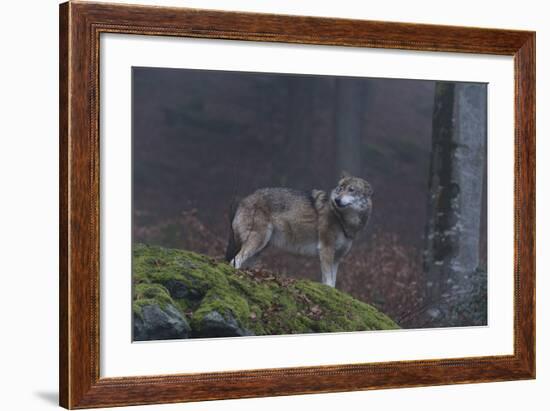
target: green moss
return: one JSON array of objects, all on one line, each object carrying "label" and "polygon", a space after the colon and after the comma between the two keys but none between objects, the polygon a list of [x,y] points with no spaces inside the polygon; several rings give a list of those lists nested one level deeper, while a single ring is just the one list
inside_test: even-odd
[{"label": "green moss", "polygon": [[318,305],[323,312],[322,320],[318,321],[316,332],[344,331],[353,331],[386,329],[394,329],[399,328],[391,319],[377,310],[373,307],[354,298],[338,290],[319,283],[307,281],[299,281],[296,286],[300,290],[315,304]]},{"label": "green moss", "polygon": [[139,315],[144,305],[156,303],[162,306],[171,303],[191,320],[191,328],[198,326],[206,314],[216,311],[225,317],[231,316],[238,322],[240,327],[252,331],[255,335],[355,331],[399,328],[392,320],[371,306],[335,289],[316,282],[278,278],[268,273],[257,273],[236,270],[227,264],[193,252],[136,244],[133,251],[134,311]]},{"label": "green moss", "polygon": [[141,316],[142,308],[147,305],[151,305],[155,304],[160,306],[162,308],[169,304],[174,304],[174,302],[166,288],[159,284],[140,283],[134,286],[133,310],[137,315]]}]

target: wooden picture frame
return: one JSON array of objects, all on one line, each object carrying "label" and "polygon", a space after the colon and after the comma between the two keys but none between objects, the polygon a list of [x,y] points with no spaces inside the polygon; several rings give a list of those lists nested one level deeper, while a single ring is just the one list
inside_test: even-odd
[{"label": "wooden picture frame", "polygon": [[[535,378],[535,32],[413,24],[198,10],[193,9],[70,2],[60,5],[60,353],[60,404],[67,408],[84,408],[329,392],[527,379]],[[443,52],[477,53],[513,56],[515,76],[515,126],[514,355],[324,366],[169,375],[148,377],[100,378],[99,365],[99,245],[99,54],[101,33],[124,33],[128,34],[261,41]]]}]

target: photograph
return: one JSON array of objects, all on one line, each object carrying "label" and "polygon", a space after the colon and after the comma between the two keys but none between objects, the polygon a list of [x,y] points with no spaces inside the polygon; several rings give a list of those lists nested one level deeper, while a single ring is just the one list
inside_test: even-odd
[{"label": "photograph", "polygon": [[444,8],[438,0],[384,2],[291,0],[31,0],[3,2],[1,74],[3,105],[0,135],[2,266],[2,409],[9,411],[99,410],[162,411],[352,411],[402,409],[406,411],[547,410],[550,390],[550,274],[550,186],[544,179],[550,175],[550,122],[544,113],[550,113],[550,16],[546,2],[457,2]]},{"label": "photograph", "polygon": [[377,331],[384,330],[487,326],[487,83],[410,79],[189,69],[133,66],[131,70],[132,92],[132,314],[133,341]]}]

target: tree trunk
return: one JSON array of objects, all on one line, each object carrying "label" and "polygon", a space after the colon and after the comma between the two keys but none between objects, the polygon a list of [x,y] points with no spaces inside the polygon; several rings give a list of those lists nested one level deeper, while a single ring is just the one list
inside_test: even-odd
[{"label": "tree trunk", "polygon": [[466,292],[471,283],[471,277],[478,267],[479,257],[480,226],[485,168],[486,126],[486,86],[481,84],[451,83],[440,82],[436,84],[434,107],[432,139],[432,149],[429,182],[428,219],[426,230],[426,245],[424,255],[424,270],[426,274],[428,301],[434,302]]},{"label": "tree trunk", "polygon": [[361,155],[361,150],[363,114],[365,109],[363,83],[356,79],[336,78],[336,130],[337,152],[337,161],[339,172],[346,170],[349,174],[361,176],[362,172]]}]

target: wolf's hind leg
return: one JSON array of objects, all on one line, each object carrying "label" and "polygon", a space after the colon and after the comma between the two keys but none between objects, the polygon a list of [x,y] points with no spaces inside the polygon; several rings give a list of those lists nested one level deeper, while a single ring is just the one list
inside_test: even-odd
[{"label": "wolf's hind leg", "polygon": [[269,223],[261,230],[256,230],[249,233],[242,245],[240,250],[231,262],[232,266],[238,269],[247,267],[251,263],[253,258],[266,247],[271,237],[272,231],[272,227]]}]

